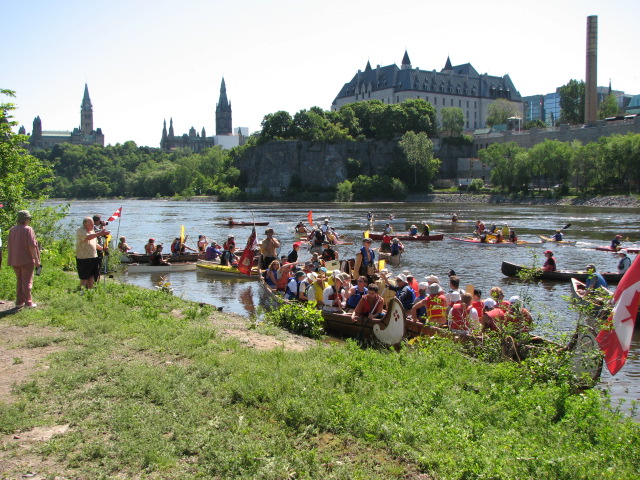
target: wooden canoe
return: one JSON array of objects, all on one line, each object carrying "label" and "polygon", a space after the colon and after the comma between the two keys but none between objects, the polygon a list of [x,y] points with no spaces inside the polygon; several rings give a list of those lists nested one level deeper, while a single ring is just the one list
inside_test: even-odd
[{"label": "wooden canoe", "polygon": [[380,251],[380,249],[376,249],[374,250],[378,252],[378,256],[379,260],[384,260],[387,264],[395,266],[399,266],[401,260],[402,252],[401,252],[397,255],[391,255],[391,253],[387,252]]},{"label": "wooden canoe", "polygon": [[157,266],[149,264],[131,264],[127,265],[127,271],[129,274],[136,273],[142,273],[146,274],[151,273],[169,273],[173,272],[196,271],[196,262],[181,262],[167,265],[157,265]]},{"label": "wooden canoe", "polygon": [[199,260],[196,264],[196,268],[198,272],[204,273],[223,278],[230,278],[254,281],[260,279],[260,271],[255,267],[253,267],[251,275],[247,275],[239,271],[236,267],[219,265],[221,264],[219,262],[215,262],[203,260]]},{"label": "wooden canoe", "polygon": [[[588,306],[588,304],[592,306],[589,315],[584,315],[582,316],[592,320],[590,322],[591,326],[596,327],[595,322],[598,322],[597,313],[600,307],[596,305],[587,298],[586,297],[586,284],[575,278],[571,278],[571,285],[572,289],[571,293],[572,297],[580,304]],[[640,308],[636,315],[636,319],[634,327],[636,330],[640,329]],[[610,290],[605,289],[610,295],[614,295]],[[607,319],[603,318],[598,321],[601,322]]]},{"label": "wooden canoe", "polygon": [[[397,238],[401,241],[438,241],[444,239],[444,234],[432,234],[428,236],[421,235],[417,235],[391,234],[392,238]],[[369,232],[368,238],[375,240],[382,240],[384,234],[380,233],[375,233]],[[363,238],[365,237],[363,234]]]},{"label": "wooden canoe", "polygon": [[504,241],[499,243],[491,242],[493,241],[481,242],[478,238],[466,237],[468,238],[463,238],[451,236],[450,238],[455,241],[468,244],[482,246],[505,247],[537,247],[542,246],[544,242],[534,242],[522,241],[512,242]]},{"label": "wooden canoe", "polygon": [[[585,271],[557,270],[553,272],[546,272],[539,269],[536,279],[569,282],[574,278],[584,282],[589,274]],[[525,268],[531,268],[515,264],[509,262],[503,261],[501,267],[501,271],[505,276],[512,277],[517,277],[520,271]],[[609,283],[618,283],[623,275],[616,272],[599,272],[605,279]]]}]

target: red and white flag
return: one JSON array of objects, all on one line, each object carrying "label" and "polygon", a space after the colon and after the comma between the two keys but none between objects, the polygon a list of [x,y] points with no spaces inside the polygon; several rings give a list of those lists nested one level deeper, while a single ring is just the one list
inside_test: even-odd
[{"label": "red and white flag", "polygon": [[121,207],[115,211],[111,217],[106,221],[111,222],[112,222],[121,217],[121,215],[122,207]]},{"label": "red and white flag", "polygon": [[605,325],[596,338],[604,354],[607,367],[611,374],[615,375],[624,365],[629,351],[640,300],[640,262],[636,259],[622,278],[613,296],[614,306],[612,312]]},{"label": "red and white flag", "polygon": [[241,257],[238,263],[238,270],[242,273],[247,275],[251,275],[256,244],[256,231],[254,227]]}]

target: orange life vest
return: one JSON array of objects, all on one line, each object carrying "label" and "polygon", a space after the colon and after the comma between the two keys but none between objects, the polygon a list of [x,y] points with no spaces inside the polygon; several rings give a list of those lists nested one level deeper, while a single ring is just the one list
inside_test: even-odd
[{"label": "orange life vest", "polygon": [[445,296],[442,294],[438,295],[429,295],[426,300],[427,316],[428,320],[435,323],[442,324],[446,324],[446,316],[447,304]]}]

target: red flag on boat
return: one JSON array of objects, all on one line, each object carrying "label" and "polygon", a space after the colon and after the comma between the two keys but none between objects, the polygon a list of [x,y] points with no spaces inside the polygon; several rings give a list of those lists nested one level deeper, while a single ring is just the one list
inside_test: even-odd
[{"label": "red flag on boat", "polygon": [[308,213],[307,218],[310,225],[313,226],[313,214],[311,210]]},{"label": "red flag on boat", "polygon": [[630,346],[640,299],[640,262],[636,259],[621,279],[613,297],[614,307],[605,325],[598,335],[597,340],[604,354],[607,367],[611,374],[615,375],[623,366],[626,360]]},{"label": "red flag on boat", "polygon": [[256,231],[254,227],[248,240],[246,246],[240,259],[238,263],[238,270],[242,273],[247,275],[251,275],[253,261],[254,255],[254,250],[256,242]]},{"label": "red flag on boat", "polygon": [[111,222],[112,222],[121,217],[122,206],[120,208],[116,210],[112,216],[106,221]]}]

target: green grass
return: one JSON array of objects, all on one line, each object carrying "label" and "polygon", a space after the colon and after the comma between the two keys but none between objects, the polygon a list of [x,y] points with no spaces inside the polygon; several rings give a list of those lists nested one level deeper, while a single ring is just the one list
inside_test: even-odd
[{"label": "green grass", "polygon": [[[82,297],[76,290],[77,279],[48,264],[43,277],[37,280],[33,295],[42,308],[21,312],[0,321],[60,328],[65,334],[29,338],[32,349],[54,343],[66,347],[48,359],[49,368],[16,388],[17,403],[0,404],[0,432],[6,433],[41,425],[71,424],[70,432],[35,447],[38,454],[57,467],[54,474],[83,478],[153,478],[364,479],[415,478],[460,479],[535,479],[640,478],[640,425],[613,412],[598,389],[575,394],[560,381],[536,382],[526,368],[513,364],[491,364],[467,359],[450,343],[436,339],[400,352],[359,348],[356,344],[320,346],[301,352],[252,350],[217,334],[213,318],[222,314],[162,293],[111,282]],[[12,298],[14,276],[5,268],[0,271],[0,298]]]}]

